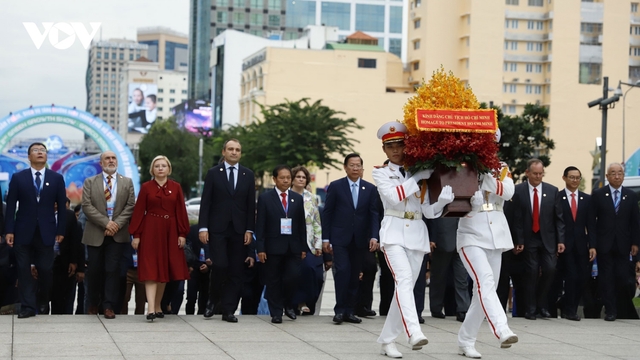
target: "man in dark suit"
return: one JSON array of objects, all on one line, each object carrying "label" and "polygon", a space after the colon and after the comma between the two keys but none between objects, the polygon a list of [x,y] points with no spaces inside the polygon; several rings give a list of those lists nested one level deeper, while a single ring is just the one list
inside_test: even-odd
[{"label": "man in dark suit", "polygon": [[538,159],[530,159],[527,164],[526,176],[527,181],[517,185],[513,196],[514,216],[514,223],[516,231],[516,252],[524,251],[526,268],[526,280],[525,293],[527,298],[525,317],[531,320],[536,320],[536,311],[539,310],[540,317],[547,318],[551,316],[548,310],[548,293],[554,278],[557,260],[557,253],[564,252],[564,234],[565,230],[562,209],[559,199],[559,193],[556,187],[542,181],[544,174],[544,167],[542,161]]},{"label": "man in dark suit", "polygon": [[429,255],[431,259],[429,295],[429,301],[431,316],[437,318],[445,318],[445,312],[443,312],[445,301],[445,294],[449,277],[452,277],[455,291],[456,307],[456,320],[463,322],[470,305],[470,297],[467,279],[468,277],[467,272],[456,249],[457,233],[459,218],[438,218],[436,219],[427,219],[426,221],[430,239],[431,251]]},{"label": "man in dark suit", "polygon": [[594,246],[590,246],[587,231],[588,214],[590,206],[591,196],[578,190],[581,179],[581,171],[574,166],[569,166],[564,170],[562,178],[567,187],[559,192],[563,209],[563,215],[565,227],[565,251],[559,256],[559,280],[564,280],[564,318],[578,322],[581,318],[577,314],[577,309],[588,278],[591,270],[589,264],[596,257],[596,250]]},{"label": "man in dark suit", "polygon": [[[43,293],[49,294],[52,283],[52,270],[54,258],[54,242],[61,243],[64,238],[67,212],[61,212],[56,222],[54,203],[61,209],[65,209],[66,193],[65,183],[62,175],[45,168],[47,161],[47,150],[44,144],[35,142],[28,147],[28,157],[32,167],[14,174],[11,179],[7,199],[7,213],[5,226],[7,243],[14,248],[18,270],[19,289],[22,306],[18,318],[27,318],[36,315],[37,303],[36,295],[38,286]],[[37,283],[31,274],[31,264],[35,265],[39,273]],[[16,214],[18,201],[20,205]]]},{"label": "man in dark suit", "polygon": [[259,261],[264,264],[266,276],[266,294],[272,323],[282,323],[282,314],[284,308],[284,314],[292,320],[296,319],[295,310],[289,307],[285,308],[285,304],[291,304],[292,296],[297,289],[300,277],[301,260],[306,256],[307,247],[306,227],[303,196],[290,190],[292,175],[291,169],[285,165],[279,165],[273,171],[273,179],[276,186],[274,190],[268,190],[259,196],[257,207],[256,234],[256,245]]},{"label": "man in dark suit", "polygon": [[[51,314],[73,314],[72,310],[73,306],[75,292],[73,291],[76,284],[76,272],[80,271],[84,273],[84,268],[77,265],[84,263],[84,248],[82,244],[76,217],[74,211],[67,208],[60,210],[56,208],[56,212],[66,211],[66,222],[65,241],[59,244],[59,251],[56,255],[53,266],[53,285],[51,295]],[[70,204],[68,197],[66,204]]]},{"label": "man in dark suit", "polygon": [[346,156],[344,163],[344,168],[347,176],[331,183],[327,190],[322,227],[323,235],[323,252],[333,252],[334,277],[336,300],[334,322],[339,324],[345,321],[355,323],[362,322],[354,314],[359,282],[359,276],[366,251],[373,252],[378,249],[379,217],[377,208],[379,195],[375,186],[360,177],[363,166],[363,159],[357,154],[353,153]]},{"label": "man in dark suit", "polygon": [[[215,311],[222,314],[222,319],[228,322],[238,322],[234,314],[237,307],[242,286],[242,276],[247,252],[245,245],[251,244],[255,223],[255,184],[254,173],[249,169],[238,164],[241,157],[241,145],[238,140],[230,139],[223,144],[222,154],[224,161],[209,170],[205,179],[199,215],[199,239],[204,244],[209,244],[212,264],[209,294],[209,298],[204,314],[205,319],[212,317]],[[213,309],[219,305],[219,309]]]},{"label": "man in dark suit", "polygon": [[[629,255],[636,256],[640,242],[640,217],[638,205],[638,197],[635,192],[622,186],[624,178],[624,170],[621,164],[613,163],[608,166],[606,176],[609,184],[592,192],[588,224],[590,246],[596,248],[598,265],[598,284],[599,292],[605,307],[605,321],[615,321],[617,317],[617,292],[626,286],[631,276],[629,269],[631,260]],[[629,300],[634,294],[629,294]]]}]

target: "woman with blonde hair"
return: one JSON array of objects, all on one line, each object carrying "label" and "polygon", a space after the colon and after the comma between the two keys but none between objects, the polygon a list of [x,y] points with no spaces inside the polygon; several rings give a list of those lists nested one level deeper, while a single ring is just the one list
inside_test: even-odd
[{"label": "woman with blonde hair", "polygon": [[170,281],[189,279],[189,273],[183,248],[190,228],[183,194],[180,184],[168,178],[172,170],[170,161],[166,156],[160,155],[154,158],[150,167],[151,180],[143,184],[136,202],[129,229],[134,238],[131,246],[138,251],[138,276],[140,281],[145,283],[145,289],[148,305],[147,321],[165,317],[160,306],[166,283]]}]

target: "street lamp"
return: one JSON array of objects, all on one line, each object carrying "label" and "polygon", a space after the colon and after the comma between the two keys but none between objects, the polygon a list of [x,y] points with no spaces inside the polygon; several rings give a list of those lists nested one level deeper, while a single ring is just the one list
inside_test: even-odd
[{"label": "street lamp", "polygon": [[603,96],[600,98],[592,101],[588,103],[588,107],[590,108],[595,106],[599,106],[599,109],[602,110],[602,141],[600,163],[601,161],[599,178],[600,186],[604,186],[604,180],[606,164],[606,141],[607,119],[607,111],[609,107],[613,108],[615,106],[615,102],[619,101],[619,95],[615,94],[609,98],[608,95],[609,90],[608,85],[608,77],[604,76],[603,79]]},{"label": "street lamp", "polygon": [[[625,83],[620,80],[617,88],[614,93],[614,95],[620,96],[623,95],[623,104],[622,131],[622,163],[624,164],[626,160],[625,153],[625,113],[626,105],[625,107],[626,96],[629,91],[635,87],[640,87],[640,79],[635,84]],[[621,85],[625,85],[631,87],[625,91],[624,96],[622,92]]]}]

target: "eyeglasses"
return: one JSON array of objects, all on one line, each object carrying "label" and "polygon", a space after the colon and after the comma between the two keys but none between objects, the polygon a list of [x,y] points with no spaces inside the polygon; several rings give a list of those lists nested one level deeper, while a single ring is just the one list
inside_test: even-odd
[{"label": "eyeglasses", "polygon": [[47,151],[46,149],[39,148],[35,148],[30,151],[33,153],[45,153],[46,155]]},{"label": "eyeglasses", "polygon": [[348,167],[355,170],[362,169],[362,165],[359,165],[349,164]]},{"label": "eyeglasses", "polygon": [[567,178],[572,181],[580,181],[582,178],[579,176],[568,176]]}]

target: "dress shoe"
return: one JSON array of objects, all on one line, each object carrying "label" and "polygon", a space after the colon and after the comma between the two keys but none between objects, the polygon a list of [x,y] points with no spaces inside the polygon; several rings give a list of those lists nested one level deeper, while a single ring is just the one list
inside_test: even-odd
[{"label": "dress shoe", "polygon": [[150,313],[146,315],[147,322],[148,321],[154,322],[152,321],[156,318],[156,314],[154,313]]},{"label": "dress shoe", "polygon": [[458,354],[467,357],[476,359],[480,359],[481,358],[481,354],[476,350],[474,346],[466,346],[464,347],[459,347],[458,352]]},{"label": "dress shoe", "polygon": [[360,317],[372,317],[377,315],[376,311],[366,308],[364,308],[357,311],[356,310],[356,315]]},{"label": "dress shoe", "polygon": [[431,315],[433,318],[444,319],[445,319],[445,314],[441,312],[432,312]]},{"label": "dress shoe", "polygon": [[115,315],[114,311],[111,309],[106,308],[104,312],[104,318],[107,319],[115,319],[116,316]]},{"label": "dress shoe", "polygon": [[289,318],[292,320],[296,320],[297,317],[295,311],[291,308],[285,308],[284,310],[284,314]]},{"label": "dress shoe", "polygon": [[156,317],[157,318],[161,319],[164,318],[165,314],[162,312],[157,312],[155,313]]},{"label": "dress shoe", "polygon": [[395,343],[389,343],[387,344],[382,344],[380,354],[385,355],[388,357],[393,358],[402,358],[402,353],[399,352],[395,345]]},{"label": "dress shoe", "polygon": [[616,320],[616,316],[614,315],[605,315],[604,320],[607,321],[614,321]]},{"label": "dress shoe", "polygon": [[232,313],[227,313],[229,314],[223,314],[222,316],[222,320],[228,322],[233,323],[237,323],[238,321],[237,317]]},{"label": "dress shoe", "polygon": [[21,310],[18,315],[18,319],[22,319],[36,316],[35,312],[30,310]]},{"label": "dress shoe", "polygon": [[361,319],[357,317],[352,314],[350,314],[344,317],[344,321],[351,323],[361,323],[362,321]]},{"label": "dress shoe", "polygon": [[536,320],[536,315],[534,313],[526,312],[525,314],[525,318],[529,320]]},{"label": "dress shoe", "polygon": [[410,337],[408,343],[412,346],[412,350],[418,350],[422,349],[422,347],[428,344],[428,340],[424,334],[420,333],[415,333]]},{"label": "dress shoe", "polygon": [[87,313],[89,315],[97,315],[98,313],[98,307],[96,306],[89,306]]},{"label": "dress shoe", "polygon": [[424,324],[425,323],[425,319],[421,316],[418,316],[418,320],[420,324]]},{"label": "dress shoe", "polygon": [[502,348],[509,348],[514,344],[518,342],[518,336],[515,334],[509,329],[506,329],[508,330],[502,332],[499,339],[501,349]]},{"label": "dress shoe", "polygon": [[272,317],[271,322],[275,324],[281,324],[282,322],[282,317],[277,315]]},{"label": "dress shoe", "polygon": [[542,319],[547,319],[552,317],[550,313],[547,309],[541,308],[539,314]]},{"label": "dress shoe", "polygon": [[214,303],[210,301],[208,301],[204,312],[204,317],[207,318],[211,318],[214,314]]},{"label": "dress shoe", "polygon": [[566,314],[565,317],[565,319],[575,321],[579,321],[582,319],[576,314],[571,314],[573,315]]},{"label": "dress shoe", "polygon": [[466,317],[466,313],[464,312],[457,312],[456,316],[456,320],[459,322],[464,322],[464,321]]},{"label": "dress shoe", "polygon": [[336,314],[333,318],[333,322],[337,324],[341,324],[344,320],[344,315],[340,313],[341,314]]}]

